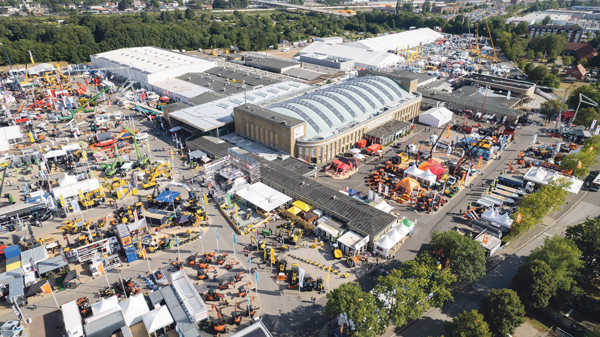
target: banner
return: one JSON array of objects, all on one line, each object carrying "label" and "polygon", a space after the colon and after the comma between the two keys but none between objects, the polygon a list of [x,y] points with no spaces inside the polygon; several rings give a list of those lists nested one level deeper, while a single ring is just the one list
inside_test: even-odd
[{"label": "banner", "polygon": [[537,138],[537,134],[534,134],[532,138],[532,142],[530,143],[534,144],[536,142]]},{"label": "banner", "polygon": [[276,263],[275,258],[274,248],[272,246],[270,250],[270,255],[271,263],[274,264]]},{"label": "banner", "polygon": [[590,127],[590,130],[593,130],[595,125],[597,122],[597,120],[593,120]]},{"label": "banner", "polygon": [[305,270],[301,267],[299,267],[299,287],[301,288],[303,287],[303,283],[305,274]]},{"label": "banner", "polygon": [[521,213],[518,213],[516,220],[517,223],[520,223],[522,219],[522,217]]},{"label": "banner", "polygon": [[142,258],[145,260],[147,260],[147,254],[145,248],[143,248],[142,251]]},{"label": "banner", "polygon": [[483,156],[480,156],[478,162],[477,168],[480,169],[481,169],[482,157]]},{"label": "banner", "polygon": [[599,124],[596,128],[595,132],[593,133],[596,135],[598,135],[600,132],[600,126]]},{"label": "banner", "polygon": [[218,228],[216,228],[216,238],[218,242],[219,239]]},{"label": "banner", "polygon": [[226,196],[227,198],[227,207],[230,208],[231,208],[231,197],[229,193],[228,192]]},{"label": "banner", "polygon": [[255,272],[255,277],[256,285],[258,288],[258,279],[259,281],[258,271]]},{"label": "banner", "polygon": [[582,163],[579,159],[577,167],[579,169],[583,168],[582,167]]},{"label": "banner", "polygon": [[235,233],[232,233],[233,237],[233,243],[234,245],[237,244],[237,239]]},{"label": "banner", "polygon": [[450,128],[450,127],[448,124],[446,135],[446,139],[449,139],[449,135],[451,134],[449,134]]}]

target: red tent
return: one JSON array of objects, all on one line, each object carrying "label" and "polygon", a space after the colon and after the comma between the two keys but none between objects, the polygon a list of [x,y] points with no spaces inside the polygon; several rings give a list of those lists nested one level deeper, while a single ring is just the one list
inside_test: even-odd
[{"label": "red tent", "polygon": [[332,163],[332,167],[335,168],[336,172],[346,172],[351,170],[352,169],[352,165],[348,163],[343,162],[339,160],[334,160]]}]

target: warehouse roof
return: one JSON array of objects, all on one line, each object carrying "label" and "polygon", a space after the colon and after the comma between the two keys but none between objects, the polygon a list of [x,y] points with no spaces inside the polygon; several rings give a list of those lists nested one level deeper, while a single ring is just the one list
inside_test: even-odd
[{"label": "warehouse roof", "polygon": [[269,109],[284,115],[290,116],[307,122],[306,135],[307,139],[320,138],[325,139],[335,134],[339,129],[366,121],[374,115],[381,113],[391,106],[399,105],[402,101],[415,97],[405,90],[396,82],[388,78],[380,76],[366,76],[351,80],[313,92],[270,106]]},{"label": "warehouse roof", "polygon": [[269,162],[261,162],[261,178],[267,185],[271,184],[280,187],[291,192],[293,197],[297,197],[310,204],[346,222],[350,229],[369,236],[374,239],[378,238],[384,231],[397,221],[396,217],[372,207],[367,204],[308,178],[295,173],[280,166]]},{"label": "warehouse roof", "polygon": [[208,154],[213,157],[218,158],[225,158],[228,154],[228,148],[236,147],[235,145],[215,137],[209,136],[201,136],[185,141],[194,149],[198,149]]},{"label": "warehouse roof", "polygon": [[252,67],[261,68],[268,70],[275,70],[279,72],[286,69],[291,67],[294,68],[298,68],[302,65],[300,63],[282,59],[272,57],[268,57],[260,58],[254,57],[252,58],[248,58],[245,60],[245,64]]},{"label": "warehouse roof", "polygon": [[[465,95],[444,93],[439,91],[422,89],[424,90],[419,90],[423,97],[438,101],[445,102],[477,111],[481,110],[484,98],[484,95],[473,94]],[[505,95],[503,98],[497,97],[493,97],[489,93],[483,110],[486,113],[496,114],[513,118],[518,118],[525,112],[505,106],[509,104],[511,106],[517,102],[507,100]],[[462,88],[470,88],[469,86]]]},{"label": "warehouse roof", "polygon": [[404,59],[401,56],[383,51],[372,50],[348,45],[331,44],[323,42],[314,42],[298,53],[302,56],[313,58],[344,62],[349,61],[354,61],[357,65],[371,67],[375,68],[381,64],[397,63]]},{"label": "warehouse roof", "polygon": [[195,106],[180,110],[170,114],[170,118],[174,118],[201,131],[209,131],[233,122],[233,109],[238,106],[246,103],[258,104],[282,98],[311,88],[311,86],[301,83],[289,81],[273,84],[266,86],[239,92],[233,95],[219,99],[200,105]]},{"label": "warehouse roof", "polygon": [[193,56],[167,50],[155,47],[139,47],[135,48],[123,48],[93,55],[93,57],[106,60],[114,63],[118,63],[127,67],[133,67],[147,73],[156,73],[175,68],[180,66],[187,65],[212,66],[214,62],[206,60]]},{"label": "warehouse roof", "polygon": [[400,50],[419,46],[423,44],[430,43],[443,38],[443,35],[429,28],[422,28],[409,31],[381,36],[362,40],[346,44],[348,46],[374,50],[377,51]]}]

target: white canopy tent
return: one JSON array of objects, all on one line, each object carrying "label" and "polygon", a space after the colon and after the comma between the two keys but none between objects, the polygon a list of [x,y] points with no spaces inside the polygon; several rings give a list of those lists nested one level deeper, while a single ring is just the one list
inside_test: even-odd
[{"label": "white canopy tent", "polygon": [[59,182],[59,186],[64,187],[62,186],[67,186],[72,184],[76,184],[78,181],[76,177],[76,176],[65,173],[65,175],[64,177],[59,179],[58,182]]},{"label": "white canopy tent", "polygon": [[488,221],[492,222],[494,225],[499,226],[506,227],[504,228],[510,229],[512,225],[513,221],[507,213],[501,214],[494,208],[493,207],[487,209],[482,213],[481,218]]},{"label": "white canopy tent", "polygon": [[404,242],[405,238],[409,235],[415,226],[414,222],[405,219],[401,222],[396,225],[389,231],[375,242],[373,247],[374,251],[378,252],[382,255],[387,257],[393,251],[395,247]]},{"label": "white canopy tent", "polygon": [[78,195],[80,188],[83,194],[99,188],[100,186],[99,180],[96,178],[91,179],[83,180],[76,183],[65,186],[61,186],[59,187],[53,188],[52,192],[55,198],[57,199],[61,196],[66,199]]},{"label": "white canopy tent", "polygon": [[243,188],[237,191],[236,194],[243,199],[267,212],[269,212],[288,203],[292,199],[286,195],[260,182],[259,182]]},{"label": "white canopy tent", "polygon": [[44,157],[46,160],[67,155],[67,152],[64,150],[51,150],[53,151],[49,151],[44,154]]},{"label": "white canopy tent", "polygon": [[566,176],[562,174],[555,171],[551,171],[546,169],[542,167],[531,167],[522,179],[541,185],[546,185],[553,181],[561,182],[566,180],[566,182],[570,183],[566,189],[571,193],[577,194],[580,190],[583,184],[583,181],[571,176]]},{"label": "white canopy tent", "polygon": [[108,298],[103,298],[103,299],[91,305],[92,312],[94,316],[97,315],[102,314],[100,313],[111,311],[109,310],[116,309],[121,310],[119,306],[119,304],[118,300],[116,296],[112,296]]},{"label": "white canopy tent", "polygon": [[[323,223],[319,223],[317,226],[317,229],[324,233],[328,236],[332,238],[337,238],[339,234],[339,231]],[[319,222],[318,219],[317,222]]]},{"label": "white canopy tent", "polygon": [[430,109],[423,113],[419,115],[419,121],[420,123],[434,127],[439,127],[451,121],[453,115],[451,111],[444,107],[437,107]]},{"label": "white canopy tent", "polygon": [[436,180],[437,180],[437,176],[429,171],[429,168],[425,171],[424,171],[420,169],[415,165],[412,166],[405,170],[404,175],[405,177],[409,177],[414,179],[418,181],[418,182],[422,184],[424,183],[430,186],[430,185],[435,184]]},{"label": "white canopy tent", "polygon": [[390,213],[393,209],[394,207],[388,204],[387,202],[383,201],[374,206],[374,207],[386,213]]},{"label": "white canopy tent", "polygon": [[63,146],[61,146],[61,149],[64,151],[73,151],[80,150],[81,148],[81,146],[77,143],[72,143],[74,144],[70,144]]},{"label": "white canopy tent", "polygon": [[143,294],[138,294],[127,299],[119,303],[122,312],[126,323],[129,327],[142,321],[142,316],[150,311],[148,306],[144,298]]},{"label": "white canopy tent", "polygon": [[10,144],[15,143],[22,139],[23,135],[21,129],[17,124],[13,126],[3,127],[0,128],[0,151],[8,151],[10,148]]},{"label": "white canopy tent", "polygon": [[148,333],[151,334],[156,331],[175,323],[170,313],[168,308],[165,306],[161,306],[147,313],[142,316],[142,319]]}]

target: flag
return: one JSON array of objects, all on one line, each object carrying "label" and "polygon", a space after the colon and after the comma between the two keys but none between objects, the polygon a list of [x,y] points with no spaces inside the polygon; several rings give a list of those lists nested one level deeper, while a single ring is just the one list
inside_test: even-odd
[{"label": "flag", "polygon": [[134,186],[137,188],[138,184],[137,176],[134,172],[133,177]]},{"label": "flag", "polygon": [[205,204],[208,205],[208,201],[207,196],[206,194],[203,194],[204,198]]},{"label": "flag", "polygon": [[259,281],[258,271],[255,272],[255,278],[256,284],[258,287],[258,279]]},{"label": "flag", "polygon": [[477,167],[479,169],[481,169],[482,157],[481,155],[479,158],[479,159]]},{"label": "flag", "polygon": [[303,268],[299,267],[299,287],[301,288],[303,287],[303,283],[305,274],[305,270]]},{"label": "flag", "polygon": [[582,167],[582,163],[579,159],[577,167],[579,169],[583,168]]},{"label": "flag", "polygon": [[252,269],[252,265],[251,258],[250,256],[248,261],[249,265],[249,269]]},{"label": "flag", "polygon": [[50,285],[48,281],[43,285],[42,285],[40,289],[41,289],[44,294],[51,294],[52,292],[51,286]]},{"label": "flag", "polygon": [[30,57],[31,63],[35,65],[34,59],[33,57],[30,49],[28,49],[28,52]]},{"label": "flag", "polygon": [[217,242],[219,240],[218,227],[216,230],[216,236]]},{"label": "flag", "polygon": [[30,257],[29,262],[31,266],[31,270],[35,272],[37,271],[35,267],[35,264],[33,258],[31,258]]},{"label": "flag", "polygon": [[275,256],[273,247],[271,247],[270,252],[271,263],[273,264],[277,263],[275,261]]},{"label": "flag", "polygon": [[147,260],[147,254],[145,248],[143,248],[142,251],[142,258],[145,260]]},{"label": "flag", "polygon": [[237,202],[235,205],[236,209],[236,219],[239,219],[238,208]]},{"label": "flag", "polygon": [[329,263],[328,268],[328,270],[327,277],[325,282],[328,283],[329,281],[330,273],[331,269],[331,265]]},{"label": "flag", "polygon": [[105,273],[104,268],[102,262],[100,262],[98,267],[99,273],[99,275],[101,275]]},{"label": "flag", "polygon": [[597,122],[597,120],[593,120],[591,126],[590,125],[590,130],[593,130],[595,125]]},{"label": "flag", "polygon": [[449,125],[447,128],[446,138],[449,139],[449,135],[450,127]]},{"label": "flag", "polygon": [[416,141],[417,137],[417,136],[416,134],[412,144],[414,145]]},{"label": "flag", "polygon": [[138,217],[137,210],[134,210],[133,215],[136,222],[138,221]]},{"label": "flag", "polygon": [[228,192],[226,196],[227,198],[227,207],[230,208],[231,208],[231,197],[229,193]]},{"label": "flag", "polygon": [[232,233],[233,237],[233,243],[234,245],[237,244],[237,241],[235,233]]},{"label": "flag", "polygon": [[507,94],[507,100],[510,100],[511,98],[511,91],[509,90]]}]

